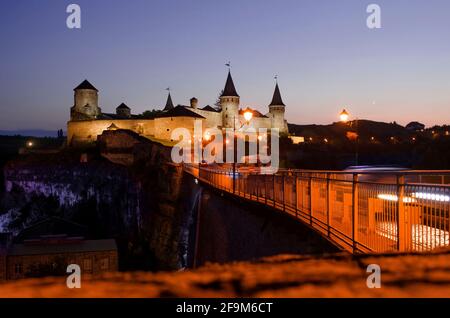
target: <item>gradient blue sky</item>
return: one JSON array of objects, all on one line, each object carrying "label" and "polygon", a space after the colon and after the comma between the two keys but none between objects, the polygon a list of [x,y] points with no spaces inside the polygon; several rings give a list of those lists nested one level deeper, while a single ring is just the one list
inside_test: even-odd
[{"label": "gradient blue sky", "polygon": [[[64,128],[73,102],[73,88],[87,77],[100,91],[100,105],[105,112],[111,112],[122,102],[126,102],[136,113],[163,106],[166,98],[165,88],[171,86],[174,104],[188,104],[188,99],[196,95],[201,106],[214,103],[225,82],[227,60],[231,61],[234,80],[243,105],[266,112],[274,89],[273,75],[278,74],[288,121],[294,123],[328,123],[337,120],[337,115],[344,106],[357,117],[384,121],[398,121],[401,125],[416,119],[428,124],[450,124],[450,0],[341,0],[230,0],[224,1],[202,0],[119,1],[93,0],[52,1],[46,0],[2,0],[0,4],[0,104],[1,110],[0,129],[51,129]],[[82,30],[69,30],[66,26],[66,5],[76,3],[82,7]],[[366,27],[366,8],[371,2],[381,5],[383,29],[371,30]]]}]

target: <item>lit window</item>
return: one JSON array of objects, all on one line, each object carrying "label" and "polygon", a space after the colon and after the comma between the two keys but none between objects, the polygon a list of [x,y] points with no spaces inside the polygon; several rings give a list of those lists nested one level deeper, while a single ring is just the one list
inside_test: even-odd
[{"label": "lit window", "polygon": [[100,269],[103,270],[108,270],[109,268],[109,258],[102,258],[100,261]]},{"label": "lit window", "polygon": [[83,270],[88,272],[92,271],[92,259],[88,258],[89,259],[84,259],[83,262]]},{"label": "lit window", "polygon": [[23,270],[23,265],[21,263],[17,263],[16,265],[15,263],[15,274],[22,274]]}]

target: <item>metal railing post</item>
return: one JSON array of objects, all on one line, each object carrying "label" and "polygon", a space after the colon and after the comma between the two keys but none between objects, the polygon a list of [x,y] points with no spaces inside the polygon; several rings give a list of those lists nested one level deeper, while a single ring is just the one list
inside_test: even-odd
[{"label": "metal railing post", "polygon": [[309,197],[309,206],[310,222],[311,226],[313,222],[312,221],[313,206],[312,201],[313,203],[312,196],[312,176],[310,172],[308,181]]},{"label": "metal railing post", "polygon": [[264,191],[265,203],[267,206],[268,192],[268,188],[267,175],[264,175],[264,189],[265,187]]},{"label": "metal railing post", "polygon": [[236,178],[235,173],[236,175],[236,164],[237,163],[233,162],[233,194],[235,194],[236,186]]},{"label": "metal railing post", "polygon": [[299,175],[295,174],[295,206],[295,215],[297,219],[298,217],[299,205],[298,198],[299,194],[298,187],[298,176]]},{"label": "metal railing post", "polygon": [[404,175],[397,175],[397,247],[398,251],[406,251],[408,248],[409,236],[407,215],[406,214],[404,202],[405,192],[405,179]]},{"label": "metal railing post", "polygon": [[283,210],[285,213],[286,209],[286,204],[285,200],[286,202],[285,191],[285,183],[286,179],[284,171],[282,174],[282,194]]},{"label": "metal railing post", "polygon": [[330,191],[331,187],[330,178],[330,173],[327,173],[327,181],[326,185],[327,189],[327,196],[326,200],[327,200],[326,206],[327,216],[327,235],[330,236],[330,225],[331,227],[330,220]]},{"label": "metal railing post", "polygon": [[272,195],[273,193],[272,197],[273,201],[273,206],[276,207],[276,202],[275,187],[275,182],[276,184],[275,178],[275,174],[273,174],[273,182],[272,186],[273,188]]},{"label": "metal railing post", "polygon": [[255,179],[256,195],[256,199],[258,203],[259,201],[259,185],[258,187],[259,176],[255,175]]},{"label": "metal railing post", "polygon": [[352,190],[352,234],[353,250],[354,254],[357,249],[358,233],[358,202],[359,204],[358,195],[358,173],[354,174],[353,173]]}]

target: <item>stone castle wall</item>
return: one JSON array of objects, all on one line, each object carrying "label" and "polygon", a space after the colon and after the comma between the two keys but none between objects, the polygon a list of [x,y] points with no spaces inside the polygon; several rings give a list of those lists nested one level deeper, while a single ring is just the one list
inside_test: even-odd
[{"label": "stone castle wall", "polygon": [[190,110],[204,117],[205,117],[205,119],[204,123],[205,127],[203,128],[214,128],[222,126],[222,113],[220,112],[204,111],[206,110],[196,109],[191,108],[188,110]]},{"label": "stone castle wall", "polygon": [[[194,127],[195,121],[200,119],[189,117],[162,117],[153,119],[124,119],[74,121],[69,121],[67,131],[67,140],[69,146],[75,146],[92,143],[96,142],[98,137],[113,124],[120,129],[125,129],[133,131],[145,137],[151,137],[162,140],[173,141],[171,135],[175,128],[187,128],[193,137],[194,135]],[[202,119],[202,129],[214,128],[222,126],[222,114],[219,112],[211,112],[199,110],[193,110],[207,119]],[[256,129],[263,128],[271,128],[271,118],[257,117],[251,120],[249,126]],[[239,118],[241,123],[245,122],[242,114]]]},{"label": "stone castle wall", "polygon": [[99,120],[77,121],[68,121],[67,137],[68,145],[75,146],[79,144],[91,143],[97,141],[97,136],[102,134],[112,123],[120,129],[126,129],[131,130],[145,136],[151,136],[155,134],[155,123],[153,119],[142,119],[136,120],[132,119],[120,120]]},{"label": "stone castle wall", "polygon": [[[113,124],[120,129],[125,129],[133,131],[145,137],[152,137],[157,139],[171,141],[171,133],[177,128],[187,128],[193,137],[194,133],[194,126],[195,122],[199,118],[187,117],[160,117],[162,118],[149,119],[99,120],[77,121],[69,121],[68,124],[67,137],[68,145],[74,146],[96,142],[98,136],[100,135]],[[205,119],[200,119],[204,123],[202,128],[209,127],[215,123],[217,119],[217,116],[213,116],[211,121],[205,123]]]},{"label": "stone castle wall", "polygon": [[[178,141],[176,140],[172,140],[172,133],[175,129],[180,128],[185,128],[189,130],[191,136],[194,136],[194,128],[195,122],[199,118],[187,117],[163,117],[157,118],[155,120],[154,138],[161,139],[169,141]],[[205,120],[199,119],[204,123]]]}]

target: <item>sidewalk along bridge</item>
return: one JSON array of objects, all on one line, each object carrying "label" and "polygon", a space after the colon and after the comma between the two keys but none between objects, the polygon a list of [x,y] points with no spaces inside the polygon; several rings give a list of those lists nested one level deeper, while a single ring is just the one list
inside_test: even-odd
[{"label": "sidewalk along bridge", "polygon": [[435,248],[450,246],[450,171],[418,171],[362,172],[291,170],[280,169],[276,174],[263,174],[238,170],[233,177],[233,171],[219,168],[203,167],[196,165],[184,165],[184,171],[206,184],[239,197],[266,205],[288,214],[313,228],[338,246],[354,253],[371,253],[399,251],[404,252],[429,251]]}]

